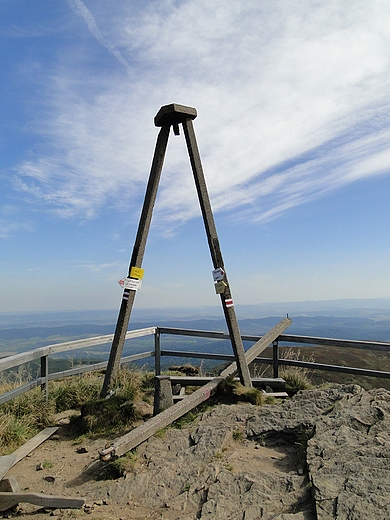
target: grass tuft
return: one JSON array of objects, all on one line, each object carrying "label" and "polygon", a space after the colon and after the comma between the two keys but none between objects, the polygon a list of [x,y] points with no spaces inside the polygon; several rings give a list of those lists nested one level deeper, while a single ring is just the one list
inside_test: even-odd
[{"label": "grass tuft", "polygon": [[260,406],[264,404],[265,400],[264,394],[256,388],[245,388],[239,381],[235,380],[233,375],[221,381],[218,386],[217,393],[217,398],[223,402],[231,403],[244,402],[248,402],[252,404]]},{"label": "grass tuft", "polygon": [[[295,395],[299,391],[308,389],[313,387],[310,377],[310,370],[302,367],[293,367],[285,366],[280,371],[280,375],[286,382],[286,392],[291,396]],[[306,358],[302,355],[300,350],[290,348],[282,352],[283,359],[313,362],[314,360],[312,356],[310,358]]]},{"label": "grass tuft", "polygon": [[122,397],[114,395],[108,399],[98,399],[90,401],[83,405],[81,412],[81,431],[86,434],[93,435],[116,433],[122,431],[133,423],[136,418],[132,402],[126,400]]},{"label": "grass tuft", "polygon": [[115,480],[124,476],[133,469],[136,463],[137,459],[136,452],[133,450],[120,457],[106,463],[99,475],[97,480]]},{"label": "grass tuft", "polygon": [[50,399],[54,401],[56,410],[58,412],[73,409],[80,409],[85,402],[99,397],[102,385],[102,376],[95,372],[92,372],[55,382],[50,386]]}]

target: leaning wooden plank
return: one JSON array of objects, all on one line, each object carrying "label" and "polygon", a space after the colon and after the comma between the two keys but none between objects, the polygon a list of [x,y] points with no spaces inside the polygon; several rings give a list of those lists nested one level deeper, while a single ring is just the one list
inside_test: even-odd
[{"label": "leaning wooden plank", "polygon": [[0,482],[0,492],[20,492],[21,490],[16,478],[11,476],[3,479]]},{"label": "leaning wooden plank", "polygon": [[82,498],[74,498],[50,495],[32,492],[0,492],[0,512],[5,511],[10,508],[21,502],[27,502],[39,506],[58,509],[71,508],[79,508],[83,506],[86,501]]},{"label": "leaning wooden plank", "polygon": [[159,430],[167,426],[209,398],[215,392],[218,385],[224,378],[220,377],[214,379],[210,382],[190,395],[184,400],[168,408],[122,437],[115,440],[112,446],[99,451],[101,460],[109,460],[114,456],[120,456],[126,453],[146,440],[153,435]]},{"label": "leaning wooden plank", "polygon": [[43,430],[36,435],[12,453],[16,455],[16,459],[13,465],[14,465],[26,456],[32,451],[46,440],[58,430],[58,427],[50,427]]},{"label": "leaning wooden plank", "polygon": [[9,455],[0,457],[0,480],[5,476],[9,469],[22,459],[52,435],[56,430],[57,432],[58,427],[50,427],[52,428],[47,428],[36,435],[19,448]]},{"label": "leaning wooden plank", "polygon": [[16,459],[16,455],[12,454],[4,456],[0,456],[0,481],[6,475],[8,471],[14,464]]},{"label": "leaning wooden plank", "polygon": [[[255,360],[256,357],[262,352],[285,330],[292,324],[292,320],[288,318],[284,318],[273,328],[269,331],[256,342],[245,354],[246,361],[248,365]],[[219,376],[226,377],[234,373],[237,369],[236,362],[234,362],[226,368]]]},{"label": "leaning wooden plank", "polygon": [[[184,400],[180,401],[168,408],[122,437],[116,439],[110,447],[99,451],[101,460],[109,460],[114,456],[121,456],[137,446],[153,435],[159,430],[167,426],[209,398],[216,390],[219,383],[229,375],[235,372],[236,368],[236,363],[232,363],[222,374],[191,394]],[[246,360],[248,364],[256,358],[258,354],[277,338],[291,323],[290,319],[285,318],[251,347],[245,354]]]}]

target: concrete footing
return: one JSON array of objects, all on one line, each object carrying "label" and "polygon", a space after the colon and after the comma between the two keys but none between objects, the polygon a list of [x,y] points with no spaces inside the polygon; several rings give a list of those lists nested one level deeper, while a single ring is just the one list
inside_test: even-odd
[{"label": "concrete footing", "polygon": [[173,405],[173,401],[171,381],[169,376],[155,376],[154,409],[153,415],[156,415]]}]

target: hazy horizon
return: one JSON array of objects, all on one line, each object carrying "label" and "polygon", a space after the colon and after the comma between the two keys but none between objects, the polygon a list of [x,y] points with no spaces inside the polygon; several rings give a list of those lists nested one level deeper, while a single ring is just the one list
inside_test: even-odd
[{"label": "hazy horizon", "polygon": [[[253,305],[236,305],[236,312],[238,319],[279,316],[283,317],[288,313],[290,317],[299,316],[333,316],[360,317],[390,315],[390,298],[378,298],[374,299],[353,299],[319,300],[280,302],[270,302]],[[36,311],[25,312],[21,311],[7,312],[0,312],[0,326],[4,328],[8,324],[26,325],[25,318],[28,324],[53,322],[58,323],[84,323],[90,321],[116,323],[119,307],[117,309],[58,310]],[[223,318],[223,313],[221,305],[214,306],[141,308],[134,306],[130,320],[139,322],[144,320],[149,321],[153,319],[178,319],[205,318],[216,319]]]}]

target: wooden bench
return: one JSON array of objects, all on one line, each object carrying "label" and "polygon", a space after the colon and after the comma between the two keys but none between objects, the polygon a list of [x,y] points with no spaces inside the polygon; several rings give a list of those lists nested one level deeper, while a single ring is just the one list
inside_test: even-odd
[{"label": "wooden bench", "polygon": [[[201,376],[168,376],[172,386],[173,401],[176,402],[186,397],[185,387],[190,386],[202,386],[213,380],[213,377]],[[281,378],[251,378],[253,387],[257,388],[264,392],[268,396],[280,398],[285,398],[289,396],[285,391],[285,380]],[[239,378],[235,378],[236,381],[239,381]]]}]

